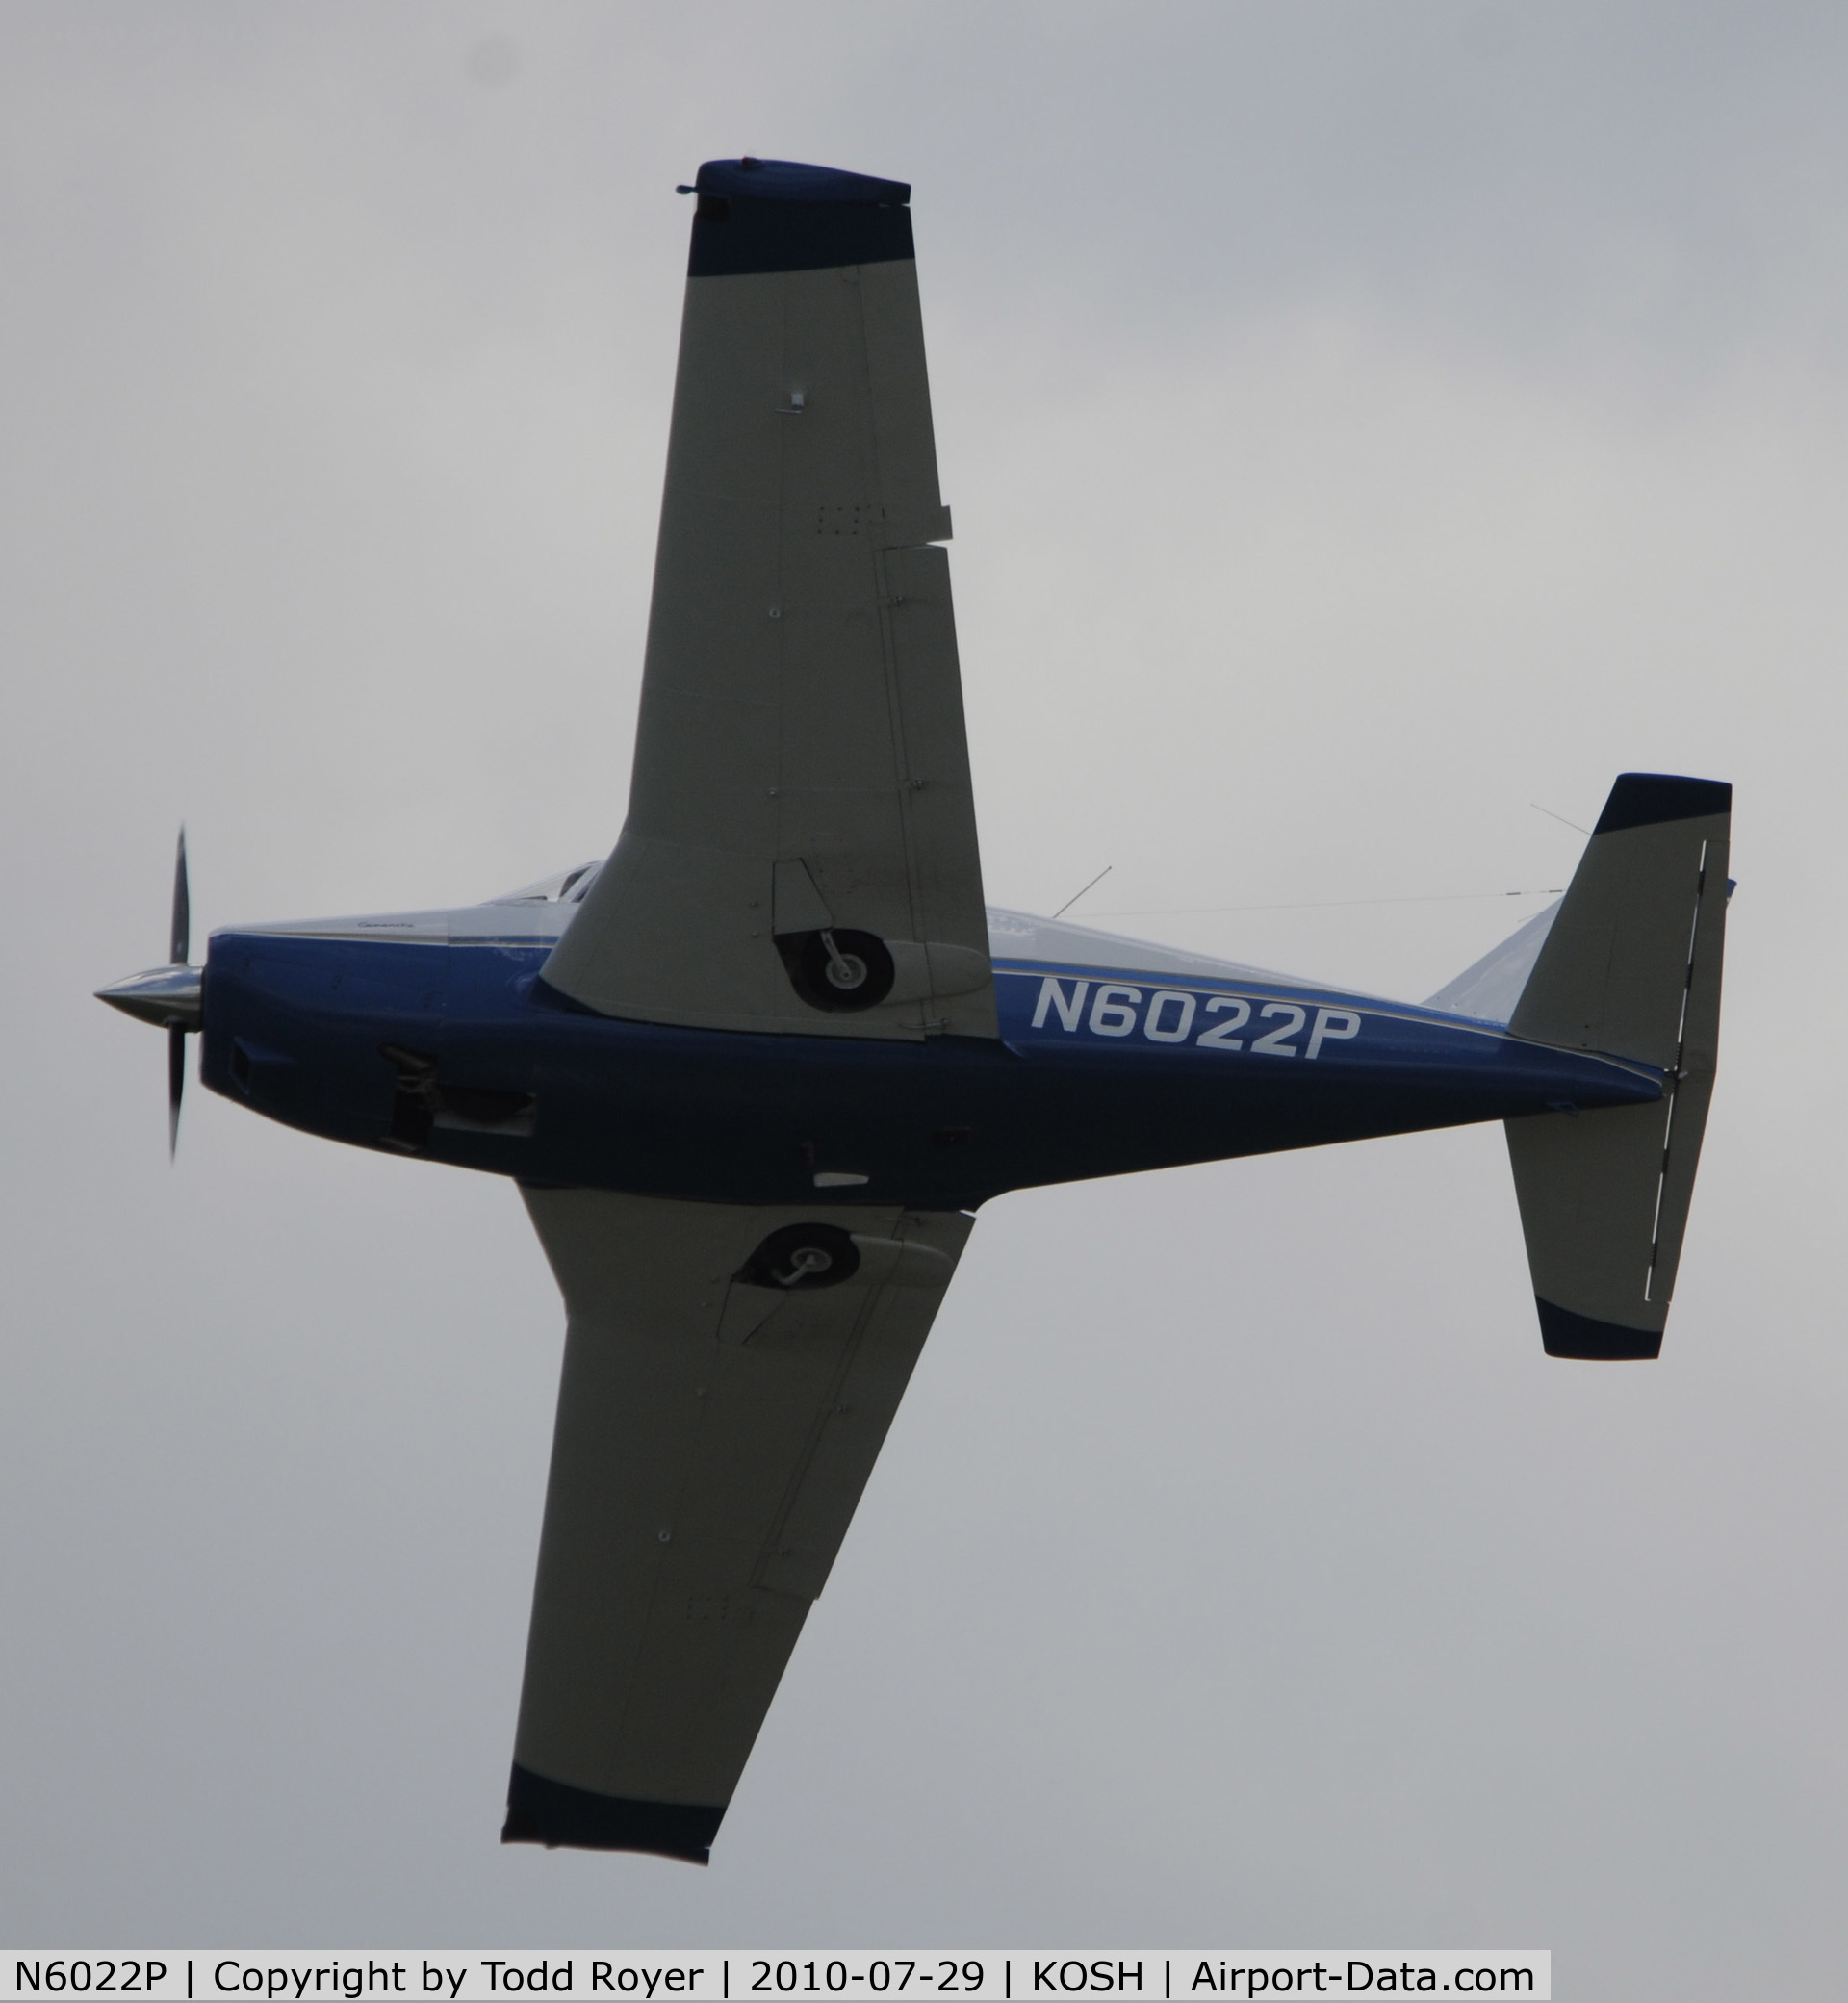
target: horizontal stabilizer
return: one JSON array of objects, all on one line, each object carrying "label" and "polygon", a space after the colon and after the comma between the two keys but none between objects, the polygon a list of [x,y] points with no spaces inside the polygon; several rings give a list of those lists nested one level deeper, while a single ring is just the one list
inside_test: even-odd
[{"label": "horizontal stabilizer", "polygon": [[1525,1040],[1634,1060],[1664,1074],[1664,1097],[1655,1104],[1581,1113],[1570,1108],[1506,1122],[1508,1143],[1545,1346],[1552,1355],[1608,1359],[1656,1357],[1677,1270],[1716,1066],[1732,788],[1723,783],[1663,775],[1627,774],[1618,779],[1509,1020],[1510,1033]]},{"label": "horizontal stabilizer", "polygon": [[1481,1020],[1506,1023],[1519,1000],[1560,907],[1555,901],[1429,997],[1424,1005]]}]

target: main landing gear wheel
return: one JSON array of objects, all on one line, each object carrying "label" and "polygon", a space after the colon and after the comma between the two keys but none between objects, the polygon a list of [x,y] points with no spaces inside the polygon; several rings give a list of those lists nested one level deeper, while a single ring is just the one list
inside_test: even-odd
[{"label": "main landing gear wheel", "polygon": [[808,1291],[834,1286],[852,1278],[859,1269],[861,1257],[848,1231],[821,1221],[787,1225],[768,1235],[733,1277],[746,1284],[794,1291]]},{"label": "main landing gear wheel", "polygon": [[896,975],[890,951],[877,936],[856,929],[837,927],[782,937],[777,941],[797,992],[809,1006],[831,1013],[859,1011],[875,1007],[890,993]]}]

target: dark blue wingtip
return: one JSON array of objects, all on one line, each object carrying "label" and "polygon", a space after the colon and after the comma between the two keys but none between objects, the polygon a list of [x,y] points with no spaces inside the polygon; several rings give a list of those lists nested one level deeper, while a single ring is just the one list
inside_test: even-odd
[{"label": "dark blue wingtip", "polygon": [[694,278],[837,268],[904,260],[913,257],[909,184],[810,165],[747,158],[704,163],[695,180],[698,195],[688,270]]},{"label": "dark blue wingtip", "polygon": [[654,1802],[603,1795],[535,1774],[514,1762],[501,1843],[530,1843],[544,1846],[629,1851],[658,1855],[704,1865],[709,1862],[709,1848],[725,1813],[725,1807]]},{"label": "dark blue wingtip", "polygon": [[1535,1300],[1547,1355],[1580,1360],[1656,1360],[1659,1356],[1662,1339],[1661,1331],[1640,1329],[1582,1316],[1537,1296]]},{"label": "dark blue wingtip", "polygon": [[844,203],[867,205],[903,205],[909,203],[911,192],[910,184],[803,163],[747,158],[705,162],[697,173],[695,187],[700,193],[722,197],[745,197],[757,200]]},{"label": "dark blue wingtip", "polygon": [[1672,775],[1626,772],[1618,777],[1593,833],[1600,835],[1636,827],[1731,812],[1732,789],[1730,783]]}]

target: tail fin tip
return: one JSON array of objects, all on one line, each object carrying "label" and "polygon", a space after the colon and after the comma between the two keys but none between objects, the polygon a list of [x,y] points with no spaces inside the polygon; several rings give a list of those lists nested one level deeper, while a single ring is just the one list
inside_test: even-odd
[{"label": "tail fin tip", "polygon": [[1627,829],[1731,812],[1732,787],[1730,783],[1675,775],[1627,772],[1617,777],[1593,834],[1604,835]]}]

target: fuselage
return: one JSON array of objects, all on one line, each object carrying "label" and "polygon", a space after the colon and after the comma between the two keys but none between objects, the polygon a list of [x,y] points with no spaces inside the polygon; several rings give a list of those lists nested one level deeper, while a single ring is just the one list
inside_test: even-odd
[{"label": "fuselage", "polygon": [[270,1117],[328,1138],[552,1186],[588,1187],[732,1203],[898,1202],[929,1210],[970,1209],[1010,1189],[1572,1108],[1586,1110],[1659,1098],[1663,1076],[1645,1064],[1523,1041],[1499,1025],[996,912],[992,937],[1000,1039],[939,1036],[910,1041],[731,1033],[616,1020],[590,1014],[547,987],[540,970],[575,907],[540,898],[405,916],[217,932],[204,972],[202,1079],[209,1088]]}]

